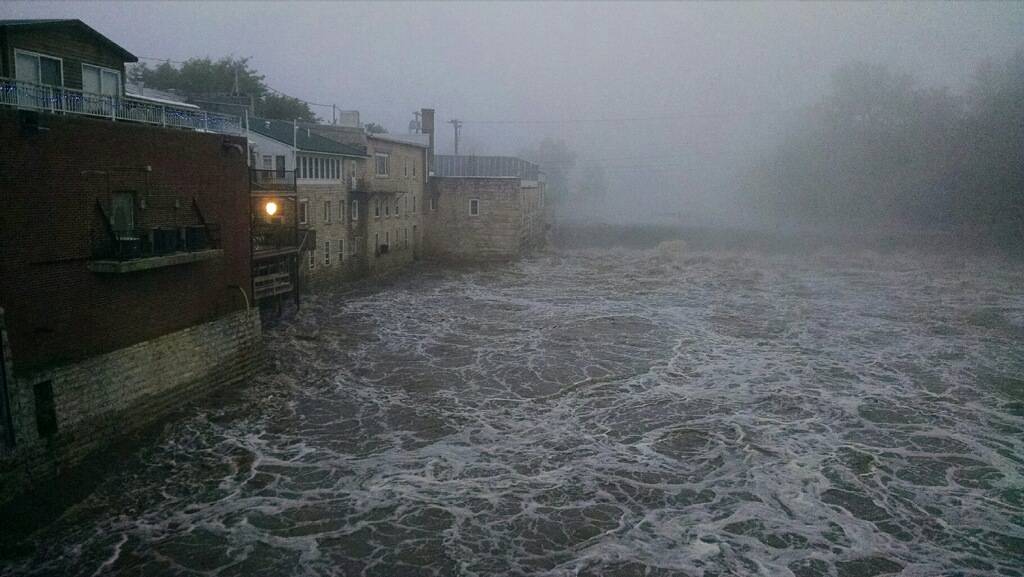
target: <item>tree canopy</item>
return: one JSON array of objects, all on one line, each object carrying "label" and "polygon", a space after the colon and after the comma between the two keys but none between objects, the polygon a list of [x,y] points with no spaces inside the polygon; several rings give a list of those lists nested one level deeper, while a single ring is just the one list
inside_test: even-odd
[{"label": "tree canopy", "polygon": [[159,90],[171,90],[191,99],[204,100],[214,100],[227,97],[250,97],[257,116],[286,120],[316,121],[317,117],[306,102],[275,92],[266,85],[263,76],[249,66],[249,58],[238,58],[229,56],[216,60],[205,58],[191,58],[177,66],[165,61],[152,68],[146,63],[136,64],[131,71],[132,80]]},{"label": "tree canopy", "polygon": [[1011,236],[1024,243],[1024,48],[1003,62],[980,65],[968,92],[960,96],[943,89],[921,86],[909,75],[897,73],[880,64],[854,63],[839,68],[834,75],[831,92],[803,115],[783,143],[758,167],[752,179],[763,208],[774,204],[779,218],[790,223],[828,226],[897,228],[908,227],[969,231],[975,235]]}]

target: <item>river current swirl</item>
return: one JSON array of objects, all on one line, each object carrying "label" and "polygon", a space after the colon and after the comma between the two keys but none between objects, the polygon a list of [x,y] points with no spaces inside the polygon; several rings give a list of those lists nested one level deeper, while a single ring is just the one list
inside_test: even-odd
[{"label": "river current swirl", "polygon": [[0,563],[0,573],[47,575],[488,575],[725,576],[1024,575],[1024,269],[1004,262],[936,256],[825,252],[805,256],[687,249],[678,242],[652,249],[561,252],[501,267],[449,270],[421,266],[379,285],[309,296],[298,314],[265,330],[268,366],[256,380],[190,406],[108,475],[87,498],[29,539],[27,556]]}]

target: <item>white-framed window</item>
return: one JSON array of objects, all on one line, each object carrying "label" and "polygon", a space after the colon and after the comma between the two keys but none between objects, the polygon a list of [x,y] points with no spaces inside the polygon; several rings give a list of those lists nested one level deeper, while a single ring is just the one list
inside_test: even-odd
[{"label": "white-framed window", "polygon": [[374,216],[378,218],[381,216],[381,203],[380,199],[375,199],[374,206]]},{"label": "white-framed window", "polygon": [[19,81],[50,86],[63,86],[63,60],[57,57],[15,49],[15,78]]},{"label": "white-framed window", "polygon": [[338,205],[339,210],[338,217],[340,223],[344,223],[345,217],[345,208],[346,204],[345,200],[341,200]]},{"label": "white-framed window", "polygon": [[415,158],[412,163],[412,176],[415,177],[417,176],[417,166]]},{"label": "white-framed window", "polygon": [[407,157],[403,157],[403,178],[408,178],[409,176],[409,160]]},{"label": "white-framed window", "polygon": [[470,199],[469,204],[469,216],[479,216],[479,199]]},{"label": "white-framed window", "polygon": [[337,241],[338,253],[338,262],[343,263],[345,259],[344,243],[344,239],[340,239]]},{"label": "white-framed window", "polygon": [[316,258],[315,247],[309,251],[308,256],[308,268],[311,270],[315,269],[316,265]]},{"label": "white-framed window", "polygon": [[351,207],[351,217],[353,221],[357,221],[359,217],[359,203],[358,199],[353,199]]},{"label": "white-framed window", "polygon": [[329,239],[324,242],[324,265],[328,267],[331,263],[331,243]]},{"label": "white-framed window", "polygon": [[375,171],[377,176],[386,177],[389,175],[389,171],[390,153],[375,153]]},{"label": "white-framed window", "polygon": [[301,199],[299,202],[299,215],[298,213],[299,224],[309,224],[309,204],[308,199]]},{"label": "white-framed window", "polygon": [[263,155],[262,158],[263,170],[273,170],[273,155]]},{"label": "white-framed window", "polygon": [[431,197],[429,200],[429,206],[431,211],[436,211],[437,209],[437,201],[436,197]]},{"label": "white-framed window", "polygon": [[400,204],[398,200],[396,199],[395,203],[394,212],[394,213],[397,218],[400,214]]},{"label": "white-framed window", "polygon": [[119,71],[88,64],[82,64],[82,86],[83,92],[88,92],[110,96],[119,96],[121,93],[121,76]]},{"label": "white-framed window", "polygon": [[332,223],[332,208],[331,201],[325,200],[323,203],[323,223]]}]

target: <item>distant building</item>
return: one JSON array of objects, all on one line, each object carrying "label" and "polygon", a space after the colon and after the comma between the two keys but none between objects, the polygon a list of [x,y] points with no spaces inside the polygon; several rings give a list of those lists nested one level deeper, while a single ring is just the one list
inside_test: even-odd
[{"label": "distant building", "polygon": [[544,183],[537,165],[515,157],[435,155],[427,206],[424,212],[424,247],[426,255],[435,259],[466,261],[514,259],[545,246],[546,233]]},{"label": "distant building", "polygon": [[26,480],[46,478],[75,463],[116,436],[155,419],[193,395],[251,375],[259,360],[260,318],[250,306],[250,233],[245,138],[215,133],[212,119],[188,110],[129,99],[123,92],[123,65],[135,57],[78,20],[64,21],[0,21],[0,135],[0,220],[0,493],[0,503],[25,487]]},{"label": "distant building", "polygon": [[361,227],[359,198],[353,192],[367,155],[364,147],[344,144],[321,136],[307,127],[302,127],[292,122],[254,118],[249,120],[249,162],[256,175],[262,175],[264,181],[290,178],[297,196],[296,215],[298,228],[304,232],[301,248],[303,262],[298,266],[306,284],[322,285],[357,276],[366,265],[360,234]]}]

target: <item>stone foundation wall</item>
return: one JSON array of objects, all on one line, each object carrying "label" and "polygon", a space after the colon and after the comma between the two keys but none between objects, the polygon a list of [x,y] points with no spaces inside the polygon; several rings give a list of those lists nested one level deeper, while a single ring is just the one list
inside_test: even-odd
[{"label": "stone foundation wall", "polygon": [[253,376],[262,361],[260,318],[256,308],[233,313],[214,321],[198,325],[79,362],[17,375],[7,365],[7,386],[15,443],[0,450],[0,504],[42,478],[53,478],[117,437],[155,421],[183,403],[220,387]]}]

